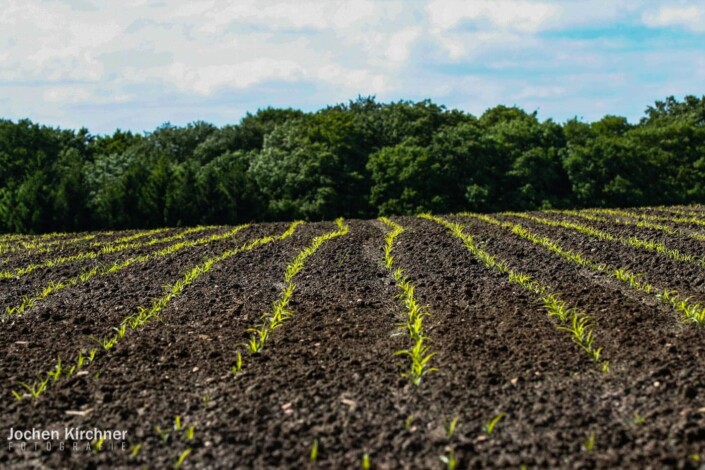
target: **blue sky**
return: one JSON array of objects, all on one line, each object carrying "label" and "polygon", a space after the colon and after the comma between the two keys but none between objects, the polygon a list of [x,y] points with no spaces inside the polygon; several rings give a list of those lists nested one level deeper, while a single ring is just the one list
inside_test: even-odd
[{"label": "blue sky", "polygon": [[27,118],[47,124],[73,128],[85,126],[95,133],[111,132],[118,128],[144,132],[168,121],[180,125],[199,119],[217,124],[236,123],[246,112],[269,106],[314,109],[360,96],[375,95],[380,101],[429,99],[477,114],[497,104],[516,105],[560,122],[575,116],[589,121],[613,113],[638,121],[646,106],[669,95],[705,94],[705,2],[583,0],[579,1],[457,0],[398,1],[394,0],[182,1],[0,0],[0,118]]}]

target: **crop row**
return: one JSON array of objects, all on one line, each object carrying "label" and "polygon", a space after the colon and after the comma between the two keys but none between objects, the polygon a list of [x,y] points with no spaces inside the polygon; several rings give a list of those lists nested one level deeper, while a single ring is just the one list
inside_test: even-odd
[{"label": "crop row", "polygon": [[669,235],[674,235],[679,234],[685,236],[691,236],[691,233],[666,225],[640,220],[635,220],[621,216],[604,216],[573,210],[549,210],[548,213],[583,219],[594,222],[617,225],[651,229],[663,232]]},{"label": "crop row", "polygon": [[[116,273],[136,264],[142,264],[153,260],[172,255],[184,249],[204,245],[233,237],[249,225],[241,225],[221,234],[215,234],[194,240],[184,241],[168,246],[155,252],[130,258],[105,266],[98,266],[84,271],[76,276],[56,282],[52,281],[40,290],[23,298],[20,304],[6,307],[2,321],[13,315],[21,315],[41,301],[58,292],[86,282],[96,276],[104,276]],[[187,235],[187,231],[177,235],[181,238]],[[191,233],[197,230],[191,228]]]},{"label": "crop row", "polygon": [[5,254],[23,251],[34,253],[45,253],[51,251],[58,245],[64,246],[92,240],[96,238],[99,234],[92,234],[68,239],[59,239],[48,241],[42,241],[38,240],[26,241],[19,240],[10,242],[0,242],[0,254]]},{"label": "crop row", "polygon": [[664,213],[675,214],[680,217],[691,218],[689,217],[698,218],[703,218],[705,215],[703,212],[696,210],[686,210],[679,207],[674,207],[659,206],[655,207],[651,207],[650,209]]},{"label": "crop row", "polygon": [[407,356],[411,362],[408,372],[401,374],[411,380],[412,384],[419,385],[423,377],[437,369],[429,367],[429,362],[436,353],[431,352],[431,347],[427,344],[429,340],[424,330],[423,320],[431,315],[424,306],[420,305],[415,297],[415,288],[404,274],[402,267],[394,267],[394,257],[393,252],[394,244],[398,236],[405,231],[404,227],[391,221],[384,217],[378,219],[390,229],[385,238],[384,257],[385,266],[400,292],[399,297],[402,301],[406,310],[405,321],[399,327],[408,334],[414,345],[408,349],[398,351],[394,354]]},{"label": "crop row", "polygon": [[153,239],[148,241],[138,242],[130,241],[126,242],[119,240],[105,244],[102,248],[98,250],[81,252],[75,255],[57,257],[35,264],[31,264],[11,270],[5,271],[0,271],[0,279],[8,279],[20,277],[39,269],[44,269],[75,262],[96,259],[104,255],[118,253],[128,250],[132,250],[182,239],[189,234],[200,231],[207,230],[209,227],[195,227],[169,237]]},{"label": "crop row", "polygon": [[519,286],[539,298],[549,317],[558,320],[557,330],[569,332],[573,341],[606,373],[609,369],[609,364],[602,356],[602,347],[596,347],[592,321],[589,316],[577,308],[568,304],[559,292],[547,285],[543,284],[529,275],[512,269],[506,261],[488,253],[477,244],[471,235],[467,234],[461,224],[448,221],[440,217],[424,214],[419,217],[436,222],[449,230],[453,236],[461,240],[473,256],[488,268],[507,276],[507,280],[511,283]]},{"label": "crop row", "polygon": [[586,225],[565,221],[559,221],[538,217],[523,213],[509,212],[502,214],[533,221],[542,225],[553,227],[558,227],[576,231],[590,237],[612,242],[617,242],[623,245],[654,252],[664,255],[673,260],[683,262],[695,264],[705,268],[705,259],[699,256],[683,253],[677,249],[668,247],[664,243],[635,237],[622,237],[600,229]]},{"label": "crop row", "polygon": [[50,384],[54,384],[62,377],[70,377],[86,365],[93,362],[101,349],[106,354],[117,344],[124,339],[129,332],[139,330],[156,318],[174,298],[178,296],[191,284],[197,279],[209,271],[217,264],[239,254],[276,241],[280,241],[291,237],[301,222],[293,222],[287,230],[279,235],[262,237],[245,243],[237,248],[227,250],[213,257],[207,259],[185,272],[182,277],[173,284],[165,287],[165,294],[161,297],[153,300],[149,306],[141,306],[121,321],[119,326],[113,328],[114,334],[94,339],[101,347],[90,350],[86,356],[81,350],[71,362],[71,367],[66,368],[59,357],[53,368],[43,374],[33,384],[19,383],[29,394],[21,394],[16,391],[11,392],[18,400],[30,396],[35,398],[44,393]]},{"label": "crop row", "polygon": [[27,240],[46,240],[68,238],[72,236],[73,234],[69,232],[52,232],[39,235],[18,234],[12,233],[8,233],[0,235],[0,243],[20,241]]},{"label": "crop row", "polygon": [[[247,330],[250,334],[249,341],[244,345],[250,354],[260,353],[274,331],[283,325],[285,321],[293,315],[293,311],[289,310],[289,304],[296,289],[294,279],[304,268],[306,260],[312,255],[323,245],[332,239],[346,235],[349,231],[349,228],[340,217],[335,222],[337,229],[315,237],[312,243],[299,252],[293,260],[286,265],[284,276],[284,285],[277,300],[273,303],[272,308],[261,316],[259,324]],[[232,373],[237,374],[242,370],[242,354],[238,353],[235,364],[232,368]]]},{"label": "crop row", "polygon": [[681,314],[688,320],[701,324],[705,323],[705,306],[690,302],[689,298],[684,298],[675,289],[659,289],[644,278],[643,274],[635,273],[628,269],[623,267],[616,268],[604,263],[594,261],[578,250],[572,250],[564,248],[555,241],[548,237],[538,235],[518,224],[500,221],[490,216],[470,213],[463,213],[464,216],[471,217],[486,223],[501,227],[534,244],[542,247],[571,263],[590,270],[607,275],[625,284],[629,287],[644,294],[651,295],[660,301],[671,306],[677,312]]},{"label": "crop row", "polygon": [[679,224],[705,226],[705,220],[692,216],[675,216],[655,215],[639,213],[631,211],[612,209],[591,209],[583,211],[600,215],[623,216],[650,222],[669,222]]},{"label": "crop row", "polygon": [[[0,254],[4,253],[23,252],[35,254],[41,253],[45,253],[57,250],[61,250],[68,246],[92,240],[99,236],[110,236],[115,232],[96,232],[91,234],[70,238],[62,238],[46,241],[34,239],[30,241],[20,241],[5,250],[0,246]],[[172,230],[168,228],[160,228],[151,230],[142,231],[113,240],[101,241],[94,241],[90,243],[91,247],[96,248],[112,244],[117,245],[160,234]]]}]

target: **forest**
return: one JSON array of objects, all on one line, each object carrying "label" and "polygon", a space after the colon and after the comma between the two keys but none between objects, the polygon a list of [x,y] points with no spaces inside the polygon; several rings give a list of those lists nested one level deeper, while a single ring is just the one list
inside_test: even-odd
[{"label": "forest", "polygon": [[268,108],[247,115],[237,124],[220,127],[197,121],[180,128],[168,123],[143,134],[118,130],[111,135],[92,135],[87,128],[76,130],[61,129],[25,120],[0,120],[0,232],[34,233],[225,224],[255,221],[323,220],[432,213],[640,206],[705,202],[705,97],[687,96],[680,100],[671,96],[648,107],[638,124],[611,114],[591,123],[575,118],[560,124],[515,107],[495,106],[478,117],[428,101],[380,103],[373,97],[363,97],[314,112]]}]

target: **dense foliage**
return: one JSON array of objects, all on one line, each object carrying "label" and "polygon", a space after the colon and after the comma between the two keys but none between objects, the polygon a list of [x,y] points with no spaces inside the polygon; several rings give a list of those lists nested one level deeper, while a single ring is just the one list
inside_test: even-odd
[{"label": "dense foliage", "polygon": [[201,121],[179,128],[166,124],[144,135],[118,131],[112,135],[93,136],[85,129],[74,131],[46,127],[27,120],[16,122],[0,119],[0,231],[34,232],[211,224],[232,224],[244,221],[306,219],[310,220],[433,212],[521,210],[548,208],[674,204],[705,201],[705,97],[687,96],[682,102],[671,97],[648,108],[640,123],[632,124],[622,117],[608,116],[592,124],[573,119],[561,125],[514,107],[497,106],[477,117],[427,101],[382,104],[369,97],[310,113],[287,109],[266,109],[248,115],[238,124],[219,128]]}]

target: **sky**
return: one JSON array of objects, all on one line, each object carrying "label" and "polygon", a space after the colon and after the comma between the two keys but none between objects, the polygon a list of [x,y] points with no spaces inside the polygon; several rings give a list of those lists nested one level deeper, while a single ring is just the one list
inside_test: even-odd
[{"label": "sky", "polygon": [[112,133],[115,129],[149,131],[166,122],[178,125],[200,120],[220,125],[238,122],[245,114],[268,106],[297,108],[309,111],[371,94],[382,102],[426,99],[478,115],[497,104],[516,105],[559,122],[576,117],[590,122],[611,113],[637,121],[650,103],[668,96],[705,95],[705,2],[586,0],[575,1],[463,0],[315,0],[148,1],[144,0],[0,0],[0,117],[15,120],[23,118],[65,128],[87,127],[93,133]]}]

